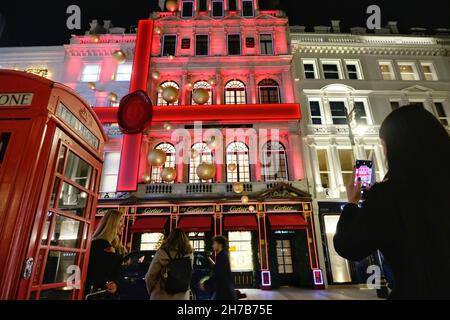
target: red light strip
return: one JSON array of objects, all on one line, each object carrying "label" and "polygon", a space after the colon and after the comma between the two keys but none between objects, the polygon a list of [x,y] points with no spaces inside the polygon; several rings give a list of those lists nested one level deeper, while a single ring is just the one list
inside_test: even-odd
[{"label": "red light strip", "polygon": [[[138,27],[138,32],[136,41],[135,54],[130,89],[130,93],[139,90],[147,90],[153,36],[154,21],[150,20],[140,20]],[[140,153],[142,141],[142,134],[136,134],[134,135],[124,135],[122,147],[121,159],[119,172],[117,192],[131,192],[137,190],[139,169]],[[117,123],[117,110],[116,108],[113,116],[112,112],[108,117],[114,117]]]},{"label": "red light strip", "polygon": [[[174,106],[154,107],[153,122],[174,122],[201,121],[249,121],[253,122],[258,121],[266,121],[271,122],[276,121],[301,120],[302,116],[299,104],[262,104],[260,105],[220,105],[198,106]],[[117,108],[97,107],[94,110],[102,123],[117,123]]]}]

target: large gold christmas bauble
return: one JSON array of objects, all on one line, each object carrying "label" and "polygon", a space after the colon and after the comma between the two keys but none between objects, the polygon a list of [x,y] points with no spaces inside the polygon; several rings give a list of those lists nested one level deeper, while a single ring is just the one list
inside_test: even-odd
[{"label": "large gold christmas bauble", "polygon": [[117,102],[118,98],[117,94],[113,92],[110,92],[108,95],[108,99],[112,102]]},{"label": "large gold christmas bauble", "polygon": [[171,183],[172,182],[176,179],[176,170],[173,168],[169,167],[163,169],[161,175],[162,180],[165,182]]},{"label": "large gold christmas bauble", "polygon": [[249,197],[248,196],[244,196],[241,198],[241,202],[244,204],[248,204],[249,202]]},{"label": "large gold christmas bauble", "polygon": [[172,86],[168,86],[163,89],[162,96],[164,100],[168,103],[172,103],[176,102],[179,98],[179,93],[178,89]]},{"label": "large gold christmas bauble", "polygon": [[237,194],[240,194],[244,192],[244,184],[240,182],[236,182],[238,183],[234,183],[233,187],[233,191]]},{"label": "large gold christmas bauble", "polygon": [[196,172],[198,176],[201,180],[209,180],[213,179],[216,173],[216,168],[213,164],[207,163],[201,163],[197,168]]},{"label": "large gold christmas bauble", "polygon": [[148,157],[148,160],[152,167],[159,167],[165,164],[167,159],[167,156],[165,152],[161,150],[157,149],[151,151]]},{"label": "large gold christmas bauble", "polygon": [[152,77],[155,81],[156,80],[160,79],[160,72],[155,70],[155,71],[152,72]]},{"label": "large gold christmas bauble", "polygon": [[167,0],[166,5],[166,9],[171,12],[173,12],[177,10],[178,6],[178,4],[176,0]]},{"label": "large gold christmas bauble", "polygon": [[142,178],[143,182],[148,183],[151,181],[151,177],[148,175],[144,175]]},{"label": "large gold christmas bauble", "polygon": [[232,172],[236,171],[237,167],[238,166],[234,163],[232,163],[228,165],[228,169],[231,173]]},{"label": "large gold christmas bauble", "polygon": [[113,58],[120,64],[124,63],[127,59],[127,57],[124,51],[120,50],[116,50],[112,55]]},{"label": "large gold christmas bauble", "polygon": [[208,91],[202,88],[198,88],[200,89],[197,89],[193,92],[192,97],[194,102],[199,105],[203,105],[209,101],[210,96]]},{"label": "large gold christmas bauble", "polygon": [[154,28],[154,32],[157,34],[161,34],[162,30],[161,27],[157,26]]},{"label": "large gold christmas bauble", "polygon": [[94,82],[90,82],[89,81],[88,86],[90,90],[94,90],[95,92],[96,88],[96,84]]}]

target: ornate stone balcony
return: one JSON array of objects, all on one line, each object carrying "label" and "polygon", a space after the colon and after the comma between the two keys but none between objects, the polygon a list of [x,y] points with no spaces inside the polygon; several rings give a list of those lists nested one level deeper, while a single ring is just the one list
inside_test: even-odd
[{"label": "ornate stone balcony", "polygon": [[[310,135],[337,135],[348,136],[349,134],[349,129],[347,125],[308,125],[307,128],[307,134]],[[368,126],[367,130],[365,134],[365,135],[369,136],[373,135],[378,136],[379,132],[380,126]]]}]

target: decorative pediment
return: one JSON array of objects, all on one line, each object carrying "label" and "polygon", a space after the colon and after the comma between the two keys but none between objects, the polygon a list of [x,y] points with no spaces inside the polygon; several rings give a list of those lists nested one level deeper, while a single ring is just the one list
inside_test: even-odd
[{"label": "decorative pediment", "polygon": [[419,85],[414,85],[401,90],[402,92],[409,93],[423,93],[435,91],[433,89],[429,88]]},{"label": "decorative pediment", "polygon": [[255,16],[255,20],[277,20],[278,18],[268,14],[261,14],[256,17]]},{"label": "decorative pediment", "polygon": [[287,183],[282,182],[278,183],[271,188],[258,194],[256,197],[259,201],[265,201],[271,199],[294,199],[298,200],[300,199],[310,201],[312,196],[308,193],[296,188],[291,185]]}]

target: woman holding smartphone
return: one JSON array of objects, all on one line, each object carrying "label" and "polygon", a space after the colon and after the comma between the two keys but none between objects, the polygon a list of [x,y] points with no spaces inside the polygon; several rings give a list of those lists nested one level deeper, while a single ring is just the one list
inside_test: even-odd
[{"label": "woman holding smartphone", "polygon": [[361,181],[354,182],[354,176],[347,187],[348,203],[343,209],[334,240],[335,248],[341,256],[350,260],[359,261],[380,249],[394,274],[394,287],[389,299],[450,299],[450,188],[446,185],[450,180],[450,140],[449,133],[433,115],[420,106],[412,105],[403,107],[390,114],[381,126],[380,133],[389,169],[389,173],[383,182],[375,185],[368,191],[366,200],[361,203]]}]

